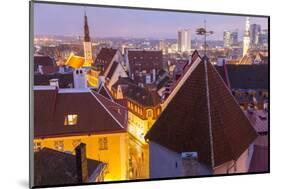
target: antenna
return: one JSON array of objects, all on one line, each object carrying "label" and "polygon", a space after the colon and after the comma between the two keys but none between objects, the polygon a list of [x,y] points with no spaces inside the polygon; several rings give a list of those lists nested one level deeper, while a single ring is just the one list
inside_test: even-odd
[{"label": "antenna", "polygon": [[207,31],[206,22],[206,20],[204,20],[204,27],[199,28],[196,30],[196,34],[199,35],[203,35],[204,37],[204,55],[206,55],[207,41],[207,36],[212,34],[215,32],[211,31]]}]

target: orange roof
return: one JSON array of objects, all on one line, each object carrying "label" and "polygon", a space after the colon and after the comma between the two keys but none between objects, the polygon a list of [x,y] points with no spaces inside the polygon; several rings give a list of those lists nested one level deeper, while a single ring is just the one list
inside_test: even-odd
[{"label": "orange roof", "polygon": [[73,54],[71,54],[65,64],[73,68],[79,68],[83,66],[85,60],[84,57],[77,56]]}]

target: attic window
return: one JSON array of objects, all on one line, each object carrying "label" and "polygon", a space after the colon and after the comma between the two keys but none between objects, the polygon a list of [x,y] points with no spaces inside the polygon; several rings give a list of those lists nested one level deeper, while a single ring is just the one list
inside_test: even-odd
[{"label": "attic window", "polygon": [[77,125],[78,115],[76,114],[70,114],[65,116],[64,125]]}]

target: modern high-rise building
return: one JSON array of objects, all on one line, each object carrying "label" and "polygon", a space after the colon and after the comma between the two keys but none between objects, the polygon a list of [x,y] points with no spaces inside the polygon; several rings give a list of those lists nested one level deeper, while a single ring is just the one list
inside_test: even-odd
[{"label": "modern high-rise building", "polygon": [[84,49],[84,56],[85,60],[83,65],[84,67],[91,66],[92,62],[93,64],[92,49],[92,45],[90,37],[89,28],[87,18],[86,12],[85,11],[84,20],[84,43],[83,41]]},{"label": "modern high-rise building", "polygon": [[236,31],[230,32],[232,31],[224,31],[223,35],[224,47],[227,48],[232,47],[230,46],[237,45],[238,43],[238,32]]},{"label": "modern high-rise building", "polygon": [[227,48],[231,47],[231,32],[229,31],[224,31],[223,36],[224,43],[224,47]]},{"label": "modern high-rise building", "polygon": [[261,31],[261,26],[257,24],[251,24],[250,27],[250,44],[253,45],[257,45],[258,43],[258,38]]},{"label": "modern high-rise building", "polygon": [[243,56],[245,56],[248,52],[250,45],[250,21],[248,16],[246,19],[245,29],[243,41]]},{"label": "modern high-rise building", "polygon": [[166,52],[167,48],[167,44],[165,40],[160,40],[159,42],[158,49],[162,51],[164,55]]},{"label": "modern high-rise building", "polygon": [[258,37],[258,41],[259,45],[262,45],[267,46],[268,44],[268,31],[269,30],[265,29],[261,31]]},{"label": "modern high-rise building", "polygon": [[189,52],[191,49],[191,30],[189,29],[180,29],[182,30],[178,30],[178,51],[183,52]]}]

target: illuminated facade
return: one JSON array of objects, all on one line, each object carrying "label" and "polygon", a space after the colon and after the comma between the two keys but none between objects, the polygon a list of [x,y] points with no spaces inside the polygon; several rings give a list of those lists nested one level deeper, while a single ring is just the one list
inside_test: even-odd
[{"label": "illuminated facade", "polygon": [[[97,88],[99,87],[101,83],[105,83],[105,81],[107,77],[110,72],[112,67],[114,67],[114,63],[119,64],[121,55],[119,51],[115,49],[109,48],[102,48],[98,54],[92,67],[87,73],[88,85],[92,87]],[[125,72],[124,70],[122,73]],[[125,74],[120,74],[123,75]]]},{"label": "illuminated facade", "polygon": [[87,78],[88,86],[95,87],[93,88],[98,88],[100,84],[99,79],[99,77],[100,71],[92,68],[93,69],[88,70],[86,77]]},{"label": "illuminated facade", "polygon": [[127,121],[127,109],[124,107],[86,88],[82,89],[58,89],[52,86],[36,86],[34,89],[34,102],[35,106],[34,127],[34,152],[45,147],[59,151],[68,152],[73,154],[77,145],[85,142],[87,150],[87,158],[105,162],[107,166],[104,177],[105,181],[110,180],[124,180],[128,179],[128,144]]},{"label": "illuminated facade", "polygon": [[161,113],[161,109],[160,105],[153,107],[146,107],[137,103],[136,102],[129,99],[128,100],[128,131],[141,142],[144,144],[146,144],[144,137],[160,114]]},{"label": "illuminated facade", "polygon": [[160,105],[161,101],[160,97],[156,91],[149,91],[134,84],[131,79],[127,78],[120,78],[112,87],[111,91],[113,98],[118,99],[118,100],[122,99],[126,100],[126,105],[128,109],[128,132],[132,135],[143,144],[146,144],[144,137],[160,114],[162,110]]},{"label": "illuminated facade", "polygon": [[107,163],[104,177],[104,181],[121,180],[125,180],[129,178],[127,174],[128,170],[128,136],[126,132],[122,133],[104,134],[83,135],[62,137],[46,138],[38,138],[34,139],[34,151],[41,149],[44,147],[50,148],[58,151],[67,152],[74,154],[75,152],[75,148],[81,143],[85,143],[87,150],[87,158],[93,159]]}]

